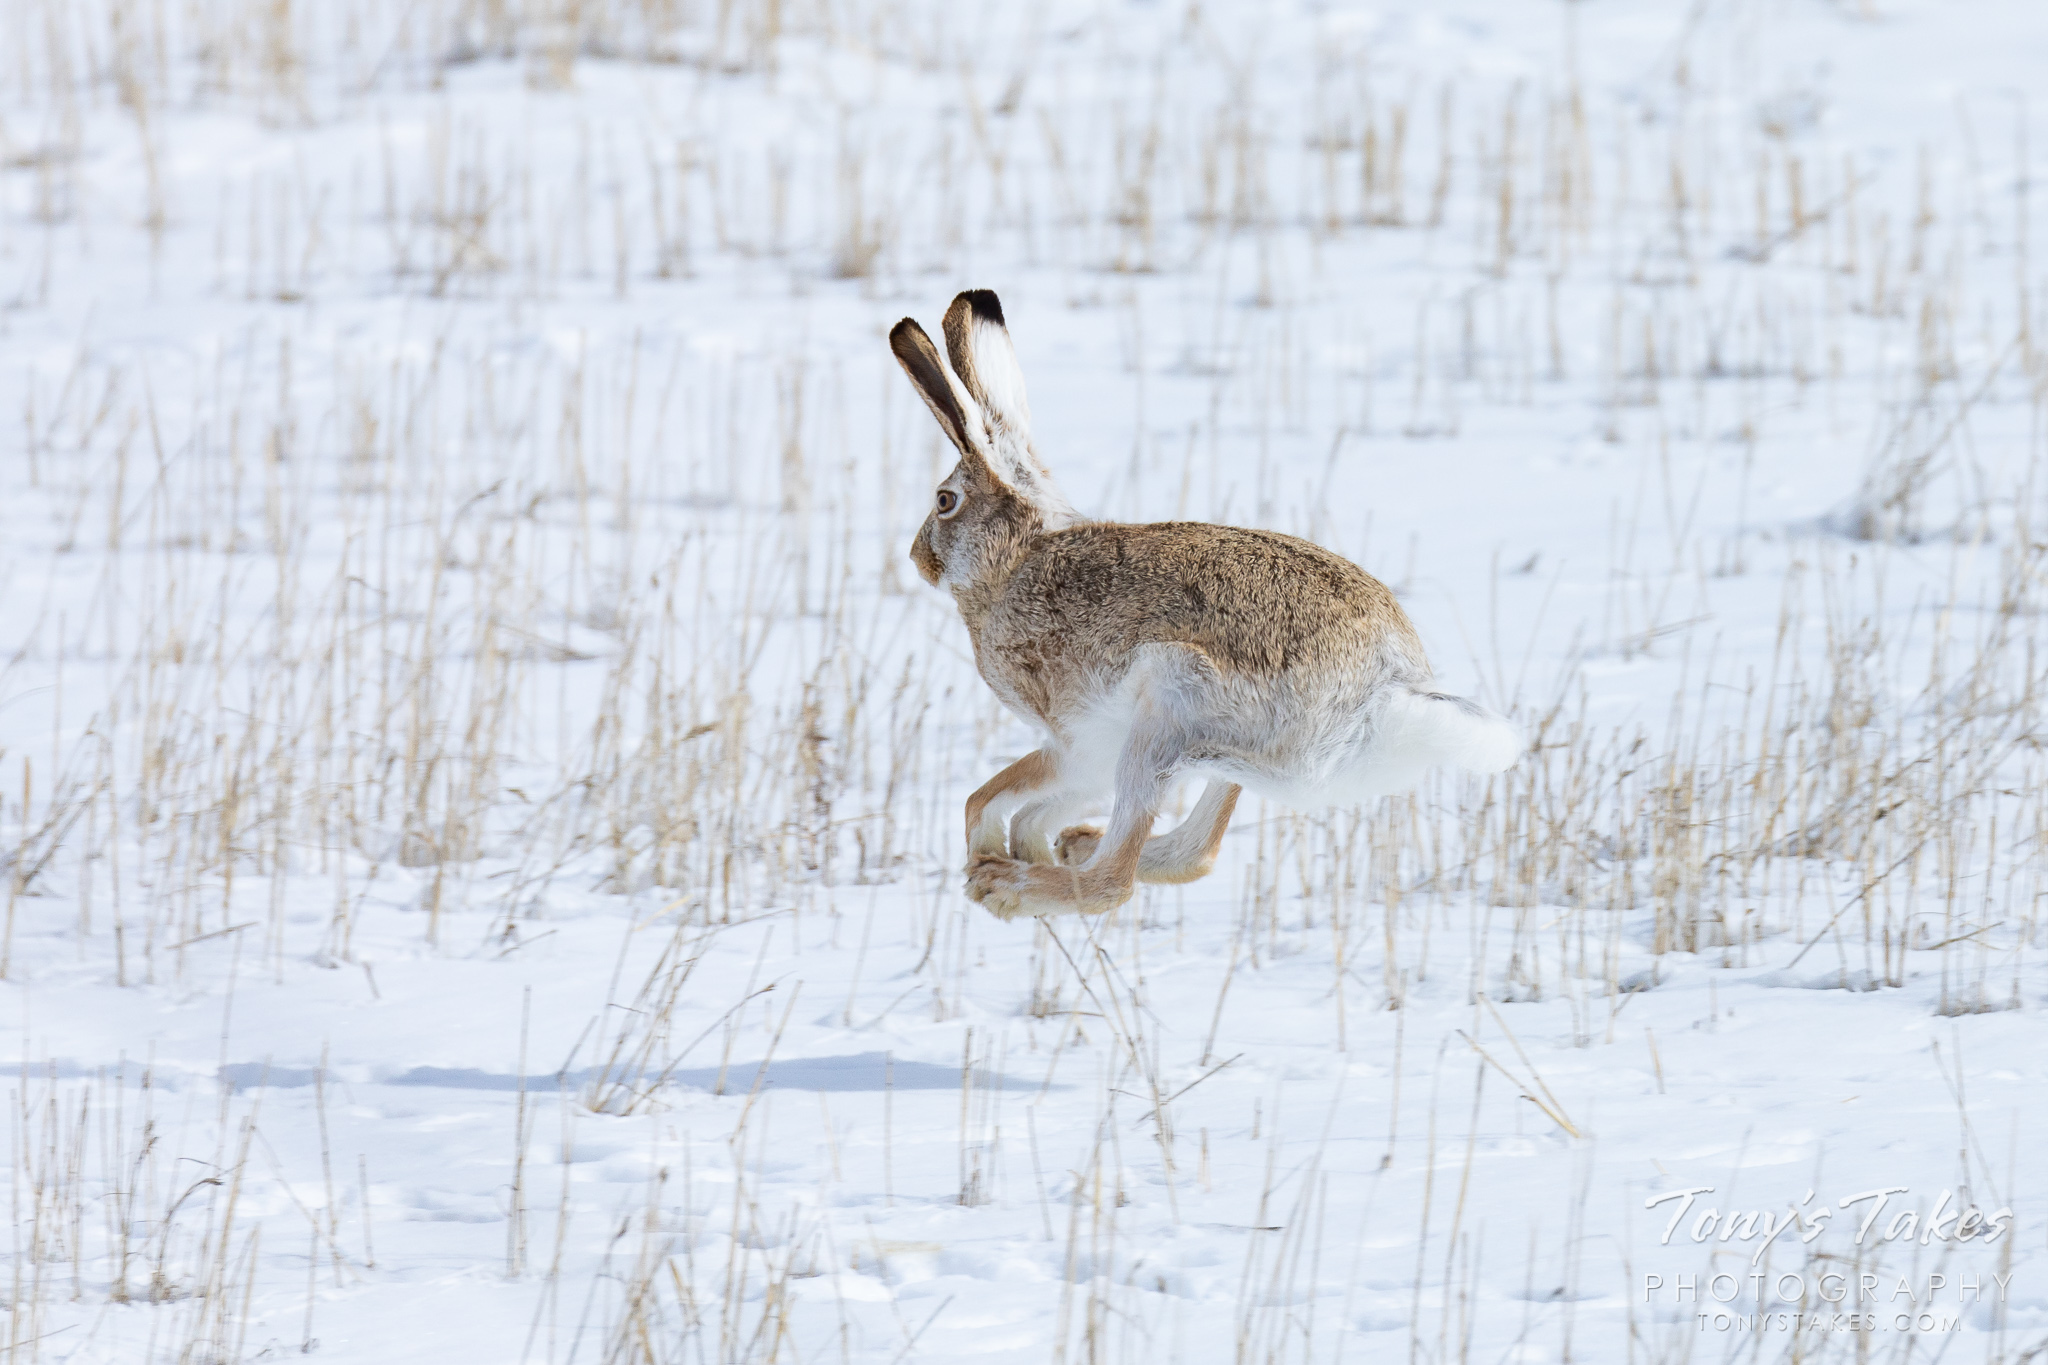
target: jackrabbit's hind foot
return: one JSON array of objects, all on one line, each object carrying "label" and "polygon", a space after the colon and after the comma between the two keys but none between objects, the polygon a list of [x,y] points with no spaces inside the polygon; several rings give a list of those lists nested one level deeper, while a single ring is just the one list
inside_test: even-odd
[{"label": "jackrabbit's hind foot", "polygon": [[1087,863],[1096,852],[1102,838],[1102,829],[1091,826],[1072,826],[1062,831],[1057,840],[1055,850],[1057,862],[1062,866],[1077,867]]},{"label": "jackrabbit's hind foot", "polygon": [[967,869],[967,895],[1001,919],[1102,913],[1116,908],[1131,898],[1131,886],[1109,887],[1068,868],[1029,864],[985,855],[971,861]]},{"label": "jackrabbit's hind foot", "polygon": [[981,905],[999,919],[1007,921],[1025,914],[1022,881],[1015,873],[1028,866],[998,854],[978,853],[970,859],[966,868],[965,893],[969,899]]}]

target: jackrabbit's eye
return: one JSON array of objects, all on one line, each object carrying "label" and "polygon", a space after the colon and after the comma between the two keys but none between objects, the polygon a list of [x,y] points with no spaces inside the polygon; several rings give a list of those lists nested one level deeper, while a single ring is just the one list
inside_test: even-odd
[{"label": "jackrabbit's eye", "polygon": [[960,507],[960,497],[950,489],[942,489],[937,492],[936,499],[937,514],[942,518],[951,516]]}]

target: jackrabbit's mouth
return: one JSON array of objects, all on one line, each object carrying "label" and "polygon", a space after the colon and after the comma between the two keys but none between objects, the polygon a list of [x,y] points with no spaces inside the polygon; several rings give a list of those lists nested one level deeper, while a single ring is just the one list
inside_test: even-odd
[{"label": "jackrabbit's mouth", "polygon": [[929,523],[914,540],[908,556],[922,578],[930,585],[937,586],[943,574],[943,565],[930,543]]}]

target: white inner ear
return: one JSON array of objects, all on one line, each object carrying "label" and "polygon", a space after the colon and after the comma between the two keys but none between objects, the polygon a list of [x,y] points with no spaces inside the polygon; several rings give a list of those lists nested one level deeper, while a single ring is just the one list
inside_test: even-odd
[{"label": "white inner ear", "polygon": [[985,321],[976,316],[969,323],[968,342],[976,377],[984,391],[991,418],[996,422],[1028,437],[1030,414],[1024,381],[1012,342],[1005,328]]},{"label": "white inner ear", "polygon": [[970,320],[967,339],[975,376],[986,400],[984,411],[991,462],[1002,477],[1035,506],[1048,529],[1062,529],[1080,518],[1030,444],[1030,410],[1022,374],[1007,328],[975,317]]}]

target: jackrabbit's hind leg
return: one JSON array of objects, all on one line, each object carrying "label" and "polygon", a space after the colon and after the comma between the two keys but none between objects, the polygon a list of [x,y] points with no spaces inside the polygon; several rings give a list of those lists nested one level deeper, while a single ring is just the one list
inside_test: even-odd
[{"label": "jackrabbit's hind leg", "polygon": [[1115,801],[1108,829],[1084,865],[1062,866],[1026,863],[993,855],[974,856],[968,867],[968,894],[1001,917],[1103,912],[1121,905],[1132,897],[1143,850],[1163,801],[1187,754],[1190,734],[1201,725],[1198,718],[1215,713],[1218,671],[1201,648],[1183,644],[1147,644],[1137,649],[1118,689],[1131,717],[1115,766]]},{"label": "jackrabbit's hind leg", "polygon": [[[1146,840],[1137,876],[1140,882],[1169,884],[1186,883],[1206,875],[1212,868],[1241,790],[1235,783],[1211,779],[1193,810],[1173,830]],[[1062,831],[1055,845],[1056,862],[1064,866],[1082,866],[1095,854],[1104,834],[1097,826],[1075,825]]]},{"label": "jackrabbit's hind leg", "polygon": [[1109,828],[1088,863],[1080,866],[1052,866],[990,856],[975,857],[968,869],[968,895],[1000,917],[1107,912],[1131,899],[1145,844],[1182,752],[1178,734],[1162,725],[1139,725],[1129,735],[1118,764],[1117,792]]},{"label": "jackrabbit's hind leg", "polygon": [[1172,831],[1146,840],[1136,874],[1139,881],[1158,884],[1176,884],[1194,881],[1206,875],[1212,869],[1241,790],[1237,784],[1219,779],[1210,779],[1195,807]]}]

